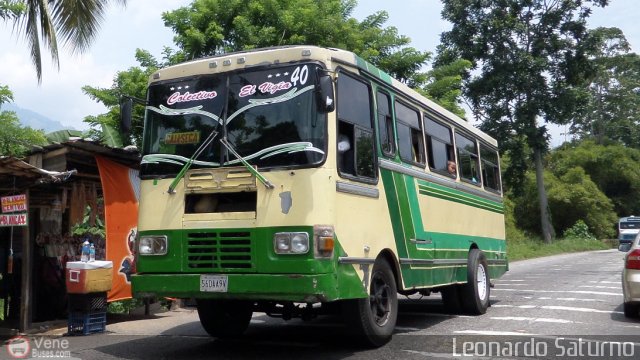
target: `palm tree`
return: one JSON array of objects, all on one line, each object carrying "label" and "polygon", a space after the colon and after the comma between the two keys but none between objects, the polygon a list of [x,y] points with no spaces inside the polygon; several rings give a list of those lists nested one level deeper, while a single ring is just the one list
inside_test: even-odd
[{"label": "palm tree", "polygon": [[39,84],[42,79],[42,73],[41,48],[43,47],[49,50],[54,64],[59,67],[58,44],[58,37],[60,37],[64,46],[69,46],[73,53],[80,53],[87,50],[95,37],[107,6],[111,2],[115,2],[125,7],[128,0],[8,0],[9,4],[22,5],[22,13],[16,17],[3,17],[7,19],[14,19],[14,31],[23,33],[29,45],[31,58],[36,70]]}]

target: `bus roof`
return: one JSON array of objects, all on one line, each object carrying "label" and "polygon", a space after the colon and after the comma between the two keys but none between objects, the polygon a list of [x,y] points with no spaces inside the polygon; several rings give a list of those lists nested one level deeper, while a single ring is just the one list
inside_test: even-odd
[{"label": "bus roof", "polygon": [[326,64],[332,71],[341,65],[345,65],[356,68],[390,86],[396,91],[402,94],[429,111],[431,115],[435,114],[470,132],[488,144],[497,147],[497,141],[468,122],[420,94],[403,83],[393,78],[388,74],[358,56],[352,52],[338,49],[299,45],[301,46],[284,46],[256,49],[222,54],[210,57],[193,60],[161,69],[152,74],[150,78],[150,83],[197,75],[218,73],[271,64],[287,63],[306,59],[320,61]]}]

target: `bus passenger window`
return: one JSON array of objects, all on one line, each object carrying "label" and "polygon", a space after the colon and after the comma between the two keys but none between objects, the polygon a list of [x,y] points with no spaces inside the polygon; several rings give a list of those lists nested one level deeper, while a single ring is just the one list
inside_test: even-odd
[{"label": "bus passenger window", "polygon": [[420,165],[425,163],[422,131],[420,123],[419,113],[402,103],[396,101],[395,106],[398,136],[398,144],[400,156],[403,161],[415,164]]},{"label": "bus passenger window", "polygon": [[377,104],[378,126],[378,132],[381,149],[384,154],[392,157],[395,153],[394,139],[392,117],[389,95],[385,93],[379,92],[377,94]]},{"label": "bus passenger window", "polygon": [[459,166],[459,171],[461,179],[465,180],[474,184],[475,185],[480,186],[480,177],[478,159],[478,153],[475,141],[456,133],[455,137]]},{"label": "bus passenger window", "polygon": [[481,163],[483,183],[484,187],[487,189],[499,192],[501,191],[500,186],[500,178],[499,163],[497,151],[491,149],[486,146],[481,144],[480,147]]},{"label": "bus passenger window", "polygon": [[451,130],[450,128],[432,120],[425,115],[424,126],[427,139],[427,156],[430,169],[439,173],[453,177],[457,177],[457,168],[455,160]]},{"label": "bus passenger window", "polygon": [[[371,94],[369,86],[364,82],[355,79],[345,72],[341,72],[337,83],[337,109],[338,123],[337,130],[338,138],[336,143],[338,170],[340,175],[351,177],[364,182],[374,182],[377,177],[377,173],[373,132]],[[346,143],[350,144],[347,149]]]}]

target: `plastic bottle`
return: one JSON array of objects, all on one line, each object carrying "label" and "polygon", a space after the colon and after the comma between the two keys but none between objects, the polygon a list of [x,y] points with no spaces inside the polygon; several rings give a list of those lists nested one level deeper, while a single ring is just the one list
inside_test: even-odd
[{"label": "plastic bottle", "polygon": [[91,262],[95,261],[95,248],[93,243],[90,244],[89,258],[89,262]]},{"label": "plastic bottle", "polygon": [[79,259],[83,262],[87,262],[89,261],[90,245],[89,241],[87,240],[86,239],[82,245],[81,254],[81,259]]}]

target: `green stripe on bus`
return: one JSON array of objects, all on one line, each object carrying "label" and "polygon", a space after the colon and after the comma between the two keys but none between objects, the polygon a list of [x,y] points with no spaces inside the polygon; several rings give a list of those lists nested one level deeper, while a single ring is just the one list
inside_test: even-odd
[{"label": "green stripe on bus", "polygon": [[355,54],[357,66],[362,69],[375,76],[382,80],[384,82],[390,85],[392,84],[392,78],[390,75],[376,67],[360,57]]},{"label": "green stripe on bus", "polygon": [[485,199],[481,197],[473,195],[435,184],[423,181],[419,181],[419,190],[420,194],[455,202],[501,214],[504,214],[504,207],[501,203]]},{"label": "green stripe on bus", "polygon": [[381,169],[380,171],[382,180],[386,195],[388,208],[395,242],[396,242],[397,254],[400,258],[408,256],[404,240],[405,238],[398,196],[396,187],[394,183],[394,173],[390,171]]}]

